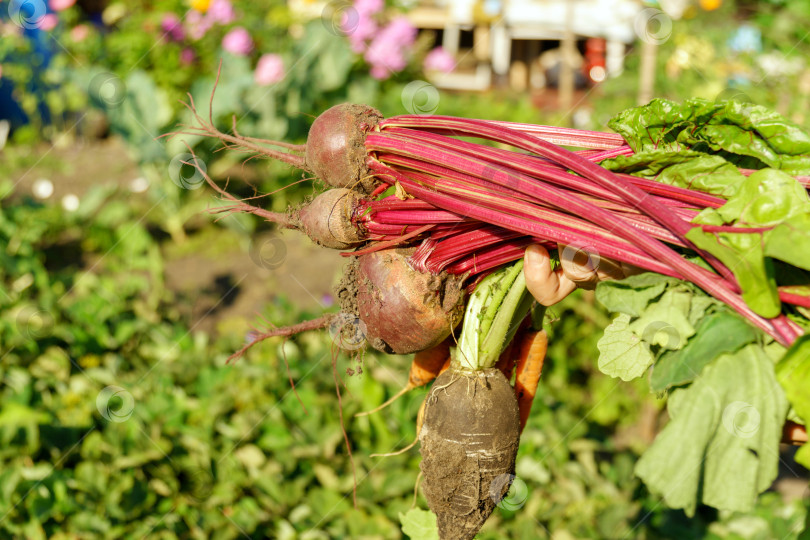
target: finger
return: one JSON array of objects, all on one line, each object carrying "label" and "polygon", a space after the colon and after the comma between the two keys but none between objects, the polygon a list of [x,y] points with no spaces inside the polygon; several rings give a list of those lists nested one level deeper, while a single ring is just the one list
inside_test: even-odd
[{"label": "finger", "polygon": [[558,249],[561,267],[565,276],[581,288],[592,289],[600,279],[590,255],[585,251],[569,246],[558,244]]},{"label": "finger", "polygon": [[527,248],[525,255],[524,273],[528,290],[539,303],[545,306],[550,306],[557,303],[573,291],[577,287],[572,281],[565,277],[560,269],[556,272],[551,269],[550,259],[546,249],[538,245],[534,245]]}]

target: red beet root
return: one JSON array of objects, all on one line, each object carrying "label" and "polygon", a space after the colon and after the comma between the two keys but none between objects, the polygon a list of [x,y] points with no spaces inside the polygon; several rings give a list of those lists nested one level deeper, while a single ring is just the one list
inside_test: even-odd
[{"label": "red beet root", "polygon": [[306,167],[322,180],[333,187],[356,189],[367,192],[372,190],[376,182],[369,173],[365,165],[367,154],[365,147],[366,132],[378,124],[383,117],[377,110],[367,106],[351,104],[340,104],[329,109],[316,118],[310,129],[307,141],[305,157]]},{"label": "red beet root", "polygon": [[361,198],[354,191],[347,189],[331,189],[319,195],[298,211],[298,219],[301,229],[316,243],[327,248],[340,249],[346,249],[363,241],[362,232],[352,223],[352,216]]},{"label": "red beet root", "polygon": [[412,250],[390,249],[361,255],[345,274],[338,292],[343,310],[357,314],[364,323],[367,341],[375,348],[387,353],[406,354],[424,350],[440,343],[448,337],[463,315],[463,291],[460,278],[455,276],[433,275],[416,271],[409,266],[407,259]]}]

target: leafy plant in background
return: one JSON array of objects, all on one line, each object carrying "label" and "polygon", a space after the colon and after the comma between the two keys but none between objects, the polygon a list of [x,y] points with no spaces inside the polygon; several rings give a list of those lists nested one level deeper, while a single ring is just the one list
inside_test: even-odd
[{"label": "leafy plant in background", "polygon": [[[105,187],[88,192],[75,214],[24,200],[0,199],[0,369],[0,536],[32,538],[116,537],[183,538],[401,538],[400,519],[406,521],[405,533],[419,539],[411,509],[417,468],[416,454],[372,459],[368,454],[401,448],[415,437],[413,420],[424,393],[412,392],[380,414],[347,423],[359,480],[358,509],[352,508],[350,467],[340,429],[331,370],[332,345],[325,334],[307,333],[287,342],[269,339],[232,368],[223,363],[236,344],[233,337],[215,340],[189,328],[190,322],[176,309],[177,299],[164,283],[168,239],[162,245],[140,221],[150,202]],[[517,486],[480,534],[482,539],[564,536],[579,538],[795,538],[806,513],[800,501],[785,504],[775,492],[759,498],[751,512],[718,512],[699,506],[693,519],[662,507],[633,476],[633,465],[652,437],[644,431],[659,409],[642,380],[620,385],[597,370],[593,358],[599,328],[608,323],[607,315],[590,300],[579,296],[554,307],[543,393],[525,431],[517,465]],[[366,355],[363,376],[343,377],[345,416],[377,406],[386,398],[386,387],[401,385],[409,359]],[[309,316],[280,298],[267,306],[264,316],[280,324]],[[286,355],[301,403],[290,389],[281,354]],[[226,233],[210,225],[207,235]]]}]

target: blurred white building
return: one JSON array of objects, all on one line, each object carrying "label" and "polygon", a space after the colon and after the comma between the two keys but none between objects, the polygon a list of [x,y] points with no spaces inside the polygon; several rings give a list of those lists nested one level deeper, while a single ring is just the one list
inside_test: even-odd
[{"label": "blurred white building", "polygon": [[[538,88],[546,85],[546,72],[554,65],[556,52],[568,26],[584,52],[584,41],[589,38],[599,38],[601,42],[594,44],[600,48],[603,59],[602,72],[595,74],[594,80],[621,73],[626,46],[635,40],[634,23],[643,6],[636,0],[436,0],[430,4],[424,3],[414,4],[407,15],[419,29],[430,29],[441,32],[441,45],[458,59],[459,67],[454,73],[432,75],[437,86],[465,89],[487,89],[493,84],[493,76],[507,79],[512,87],[521,89],[527,86]],[[585,60],[582,54],[578,59],[576,67],[580,67]]]}]

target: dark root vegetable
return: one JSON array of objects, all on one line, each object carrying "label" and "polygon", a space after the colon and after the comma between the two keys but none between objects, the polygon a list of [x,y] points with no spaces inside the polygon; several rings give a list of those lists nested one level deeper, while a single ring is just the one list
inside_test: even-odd
[{"label": "dark root vegetable", "polygon": [[427,397],[422,426],[419,435],[422,456],[421,469],[424,475],[424,491],[429,507],[436,515],[441,539],[472,539],[506,493],[514,476],[515,462],[519,440],[519,413],[515,392],[499,369],[493,368],[480,371],[463,370],[454,365],[436,379]]},{"label": "dark root vegetable", "polygon": [[370,345],[383,352],[397,354],[407,354],[424,350],[439,344],[448,337],[463,315],[463,297],[462,278],[458,276],[433,275],[416,271],[406,262],[413,249],[390,249],[362,255],[347,268],[337,293],[343,311],[357,315],[365,326],[366,338]]},{"label": "dark root vegetable", "polygon": [[327,184],[340,188],[351,188],[366,192],[372,191],[377,181],[369,174],[365,164],[367,155],[365,144],[366,133],[384,118],[376,109],[364,105],[342,104],[333,107],[319,115],[311,126],[307,140],[305,156],[306,167]]},{"label": "dark root vegetable", "polygon": [[322,193],[297,211],[297,220],[305,234],[317,244],[328,248],[339,249],[345,249],[357,244],[363,240],[360,230],[352,223],[352,216],[360,201],[359,195],[349,189],[332,189]]}]

